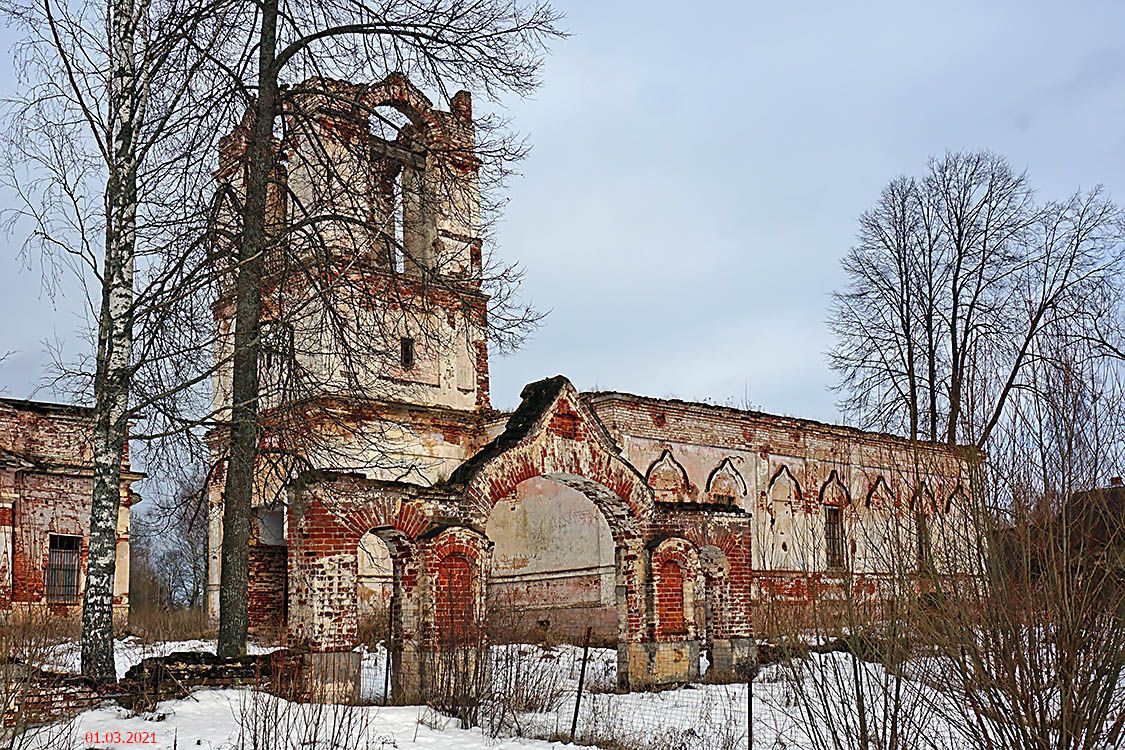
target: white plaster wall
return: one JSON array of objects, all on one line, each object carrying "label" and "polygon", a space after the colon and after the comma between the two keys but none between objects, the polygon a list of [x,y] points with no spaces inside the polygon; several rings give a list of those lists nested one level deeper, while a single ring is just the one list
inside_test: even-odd
[{"label": "white plaster wall", "polygon": [[492,592],[503,606],[505,599],[518,606],[550,607],[564,605],[612,605],[614,601],[615,546],[607,523],[596,506],[581,493],[545,478],[533,478],[520,483],[513,495],[497,504],[490,515],[486,530],[487,536],[495,545],[492,557]]}]

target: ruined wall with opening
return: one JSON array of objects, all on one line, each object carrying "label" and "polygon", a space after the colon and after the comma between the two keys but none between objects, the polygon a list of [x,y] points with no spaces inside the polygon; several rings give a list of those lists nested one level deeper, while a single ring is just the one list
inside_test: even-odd
[{"label": "ruined wall with opening", "polygon": [[967,458],[962,450],[927,444],[914,444],[893,436],[719,406],[614,393],[588,394],[586,399],[622,447],[624,455],[646,474],[660,502],[686,509],[736,508],[747,514],[752,551],[752,597],[757,604],[769,602],[801,603],[836,587],[844,570],[858,575],[853,581],[857,589],[876,595],[887,577],[931,568],[939,574],[956,574],[967,553]]},{"label": "ruined wall with opening", "polygon": [[615,547],[610,529],[597,507],[580,492],[550,480],[538,477],[526,480],[492,509],[485,532],[494,545],[489,590],[489,612],[494,634],[500,639],[514,638],[539,642],[582,641],[586,627],[592,627],[594,643],[615,643],[617,636],[617,617],[615,595]]},{"label": "ruined wall with opening", "polygon": [[[82,597],[90,524],[89,507],[92,484],[92,411],[86,408],[41,402],[0,399],[0,609],[16,603],[41,604],[66,615],[76,613]],[[140,498],[129,488],[140,476],[131,470],[127,450],[122,460],[122,504],[118,518],[117,570],[114,588],[114,608],[120,618],[127,616],[129,597],[129,523],[131,506]]]},{"label": "ruined wall with opening", "polygon": [[[389,545],[391,561],[392,639],[402,678],[420,690],[444,654],[443,642],[482,638],[485,619],[503,614],[502,592],[526,619],[566,610],[588,613],[584,619],[559,618],[553,636],[570,627],[572,641],[594,622],[588,612],[600,610],[614,617],[620,686],[635,689],[707,679],[737,681],[754,658],[755,606],[776,602],[795,607],[849,579],[860,590],[883,574],[876,560],[886,541],[858,538],[879,520],[894,530],[929,528],[935,532],[923,547],[920,534],[910,542],[918,564],[941,544],[939,518],[957,516],[955,499],[941,505],[936,498],[960,478],[963,462],[957,452],[926,445],[905,453],[906,444],[894,438],[760,414],[616,394],[580,395],[564,377],[530,383],[502,431],[443,481],[431,487],[344,477],[306,480],[291,498],[289,508],[290,636],[320,651],[340,652],[356,643],[363,538],[374,534]],[[855,502],[856,484],[877,468],[903,470],[915,466],[912,495],[904,500],[884,478],[871,479],[870,501]],[[591,535],[581,531],[595,519],[608,528]],[[522,639],[549,640],[549,633],[523,632]],[[763,532],[775,535],[772,548],[760,542]],[[612,588],[606,572],[612,548]]]}]

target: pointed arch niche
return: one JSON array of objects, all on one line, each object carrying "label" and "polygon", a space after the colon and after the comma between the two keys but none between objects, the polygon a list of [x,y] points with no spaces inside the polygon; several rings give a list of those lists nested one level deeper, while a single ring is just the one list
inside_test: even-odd
[{"label": "pointed arch niche", "polygon": [[769,485],[769,499],[772,506],[771,511],[776,513],[778,504],[799,504],[802,500],[802,492],[799,483],[788,466],[783,464],[774,472]]},{"label": "pointed arch niche", "polygon": [[707,499],[712,503],[724,505],[734,505],[747,494],[747,486],[743,478],[734,465],[732,459],[728,457],[722,461],[718,467],[711,472],[707,484]]},{"label": "pointed arch niche", "polygon": [[865,498],[864,503],[866,508],[882,511],[888,511],[894,508],[895,502],[895,496],[884,477],[879,474],[872,484]]},{"label": "pointed arch niche", "polygon": [[788,466],[782,464],[773,474],[768,487],[766,513],[760,515],[759,534],[755,541],[757,567],[781,571],[796,570],[799,564],[799,525],[797,517],[803,496],[799,483]]},{"label": "pointed arch niche", "polygon": [[662,502],[682,502],[689,498],[689,484],[686,471],[682,465],[674,458],[670,450],[665,449],[659,458],[649,468],[646,474],[646,482],[653,492],[656,500]]}]

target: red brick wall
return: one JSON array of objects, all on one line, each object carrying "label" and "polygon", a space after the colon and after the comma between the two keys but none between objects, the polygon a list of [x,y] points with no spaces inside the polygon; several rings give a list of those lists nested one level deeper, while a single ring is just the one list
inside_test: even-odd
[{"label": "red brick wall", "polygon": [[[24,466],[12,466],[0,480],[4,493],[10,493],[12,534],[12,588],[0,595],[0,604],[43,602],[50,534],[81,536],[80,568],[85,569],[89,531],[89,505],[92,488],[92,415],[89,409],[61,405],[0,399],[0,448],[15,454]],[[122,457],[122,470],[130,470],[127,452]]]},{"label": "red brick wall", "polygon": [[658,626],[658,635],[665,637],[686,635],[685,619],[684,578],[682,565],[674,560],[666,560],[661,563],[658,573],[656,588],[656,614]]},{"label": "red brick wall", "polygon": [[287,548],[283,546],[251,545],[249,555],[248,616],[251,629],[256,630],[272,629],[284,625],[287,605]]},{"label": "red brick wall", "polygon": [[417,551],[417,537],[432,525],[430,504],[402,491],[404,486],[351,476],[333,475],[317,482],[295,487],[289,506],[288,570],[291,583],[288,610],[289,635],[296,641],[327,649],[351,648],[356,642],[358,551],[359,538],[374,528],[390,550],[396,577],[396,592],[401,596],[395,611],[399,639],[412,642],[419,634],[419,614],[420,564]]},{"label": "red brick wall", "polygon": [[91,429],[91,417],[88,412],[68,407],[45,406],[41,408],[13,408],[0,401],[0,448],[17,454],[34,462],[87,466],[92,460]]},{"label": "red brick wall", "polygon": [[[710,597],[713,606],[711,638],[748,637],[752,634],[751,600],[756,573],[752,568],[751,551],[750,520],[748,516],[737,511],[691,510],[663,508],[654,516],[651,526],[651,534],[669,537],[654,553],[653,570],[658,571],[664,555],[673,552],[666,547],[672,542],[676,543],[676,558],[690,568],[702,570],[705,580],[704,590],[696,592],[695,609],[702,609],[705,598]],[[685,612],[685,616],[698,622],[700,618],[692,612]],[[688,580],[694,580],[692,571]]]},{"label": "red brick wall", "polygon": [[435,592],[436,622],[439,640],[448,638],[459,641],[470,636],[474,630],[475,620],[474,613],[476,608],[473,566],[465,555],[455,553],[443,557],[439,562],[435,577]]},{"label": "red brick wall", "polygon": [[455,641],[471,640],[479,637],[484,611],[484,582],[486,571],[485,539],[465,528],[453,528],[442,533],[428,545],[427,564],[433,587],[433,635],[439,642],[451,639]]},{"label": "red brick wall", "polygon": [[19,497],[15,505],[14,554],[12,600],[16,602],[41,602],[44,596],[49,534],[81,535],[81,568],[85,568],[88,544],[89,520],[89,499],[92,488],[91,480],[82,477],[36,474],[22,476],[19,485]]}]

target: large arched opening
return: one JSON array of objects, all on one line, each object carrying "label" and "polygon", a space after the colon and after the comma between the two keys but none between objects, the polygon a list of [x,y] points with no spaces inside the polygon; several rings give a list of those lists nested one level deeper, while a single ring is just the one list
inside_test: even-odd
[{"label": "large arched opening", "polygon": [[[614,545],[614,606],[617,616],[618,685],[626,689],[682,682],[678,670],[667,670],[659,652],[664,644],[655,643],[649,631],[649,551],[644,543],[653,514],[653,494],[640,473],[620,456],[620,449],[565,377],[556,377],[528,385],[522,394],[523,403],[509,419],[505,431],[451,475],[450,484],[462,488],[468,522],[476,528],[486,529],[495,513],[511,512],[511,496],[515,493],[519,507],[519,485],[531,479],[554,482],[585,497],[597,510],[607,526]],[[609,556],[599,554],[597,562],[605,562]],[[589,546],[599,549],[600,541]],[[609,577],[598,576],[599,583]]]},{"label": "large arched opening", "polygon": [[589,627],[593,644],[615,647],[618,639],[617,587],[617,547],[610,525],[595,503],[579,490],[540,475],[521,482],[490,511],[485,528],[488,539],[494,544],[488,584],[488,614],[490,635],[494,642],[555,643],[582,643]]},{"label": "large arched opening", "polygon": [[[654,649],[661,645],[654,642],[649,631],[649,552],[644,545],[646,503],[651,501],[643,484],[623,483],[613,466],[565,451],[540,451],[537,455],[548,459],[532,469],[520,454],[510,451],[507,458],[515,462],[520,473],[509,473],[512,464],[500,462],[477,475],[475,485],[486,490],[478,495],[474,516],[485,530],[490,526],[498,537],[500,524],[518,522],[521,503],[528,521],[546,531],[557,522],[572,524],[573,535],[567,549],[557,548],[539,560],[541,572],[551,571],[545,564],[549,558],[557,574],[565,560],[582,559],[590,564],[578,576],[598,592],[590,592],[586,600],[593,606],[578,609],[564,598],[553,602],[545,619],[534,592],[525,592],[524,601],[539,611],[533,624],[526,609],[521,621],[532,629],[531,640],[543,640],[534,631],[550,630],[553,614],[557,634],[567,633],[561,640],[584,640],[587,621],[575,627],[575,620],[596,610],[601,623],[597,631],[591,630],[592,641],[597,634],[605,645],[617,645],[617,686],[628,690],[685,681],[667,671]],[[562,521],[561,514],[544,512],[553,499],[561,499],[583,517]],[[537,543],[534,539],[504,546],[509,554],[532,549]],[[511,578],[501,584],[499,597],[486,592],[486,601],[494,603],[502,599],[505,582],[511,594]],[[503,514],[515,512],[516,518],[503,519]],[[589,443],[577,447],[590,451]],[[556,525],[552,532],[557,537],[560,530]],[[539,626],[542,619],[548,620],[547,626]]]},{"label": "large arched opening", "polygon": [[360,639],[365,640],[363,634],[365,630],[374,634],[376,638],[386,637],[389,606],[393,594],[394,574],[393,563],[390,548],[376,531],[369,531],[361,537],[358,546],[357,599]]},{"label": "large arched opening", "polygon": [[413,634],[417,605],[417,592],[413,583],[418,565],[416,543],[398,529],[381,526],[372,528],[359,537],[355,552],[355,642],[366,649],[359,684],[359,698],[364,701],[386,703],[398,698],[411,685],[403,685],[403,654],[417,650]]}]

